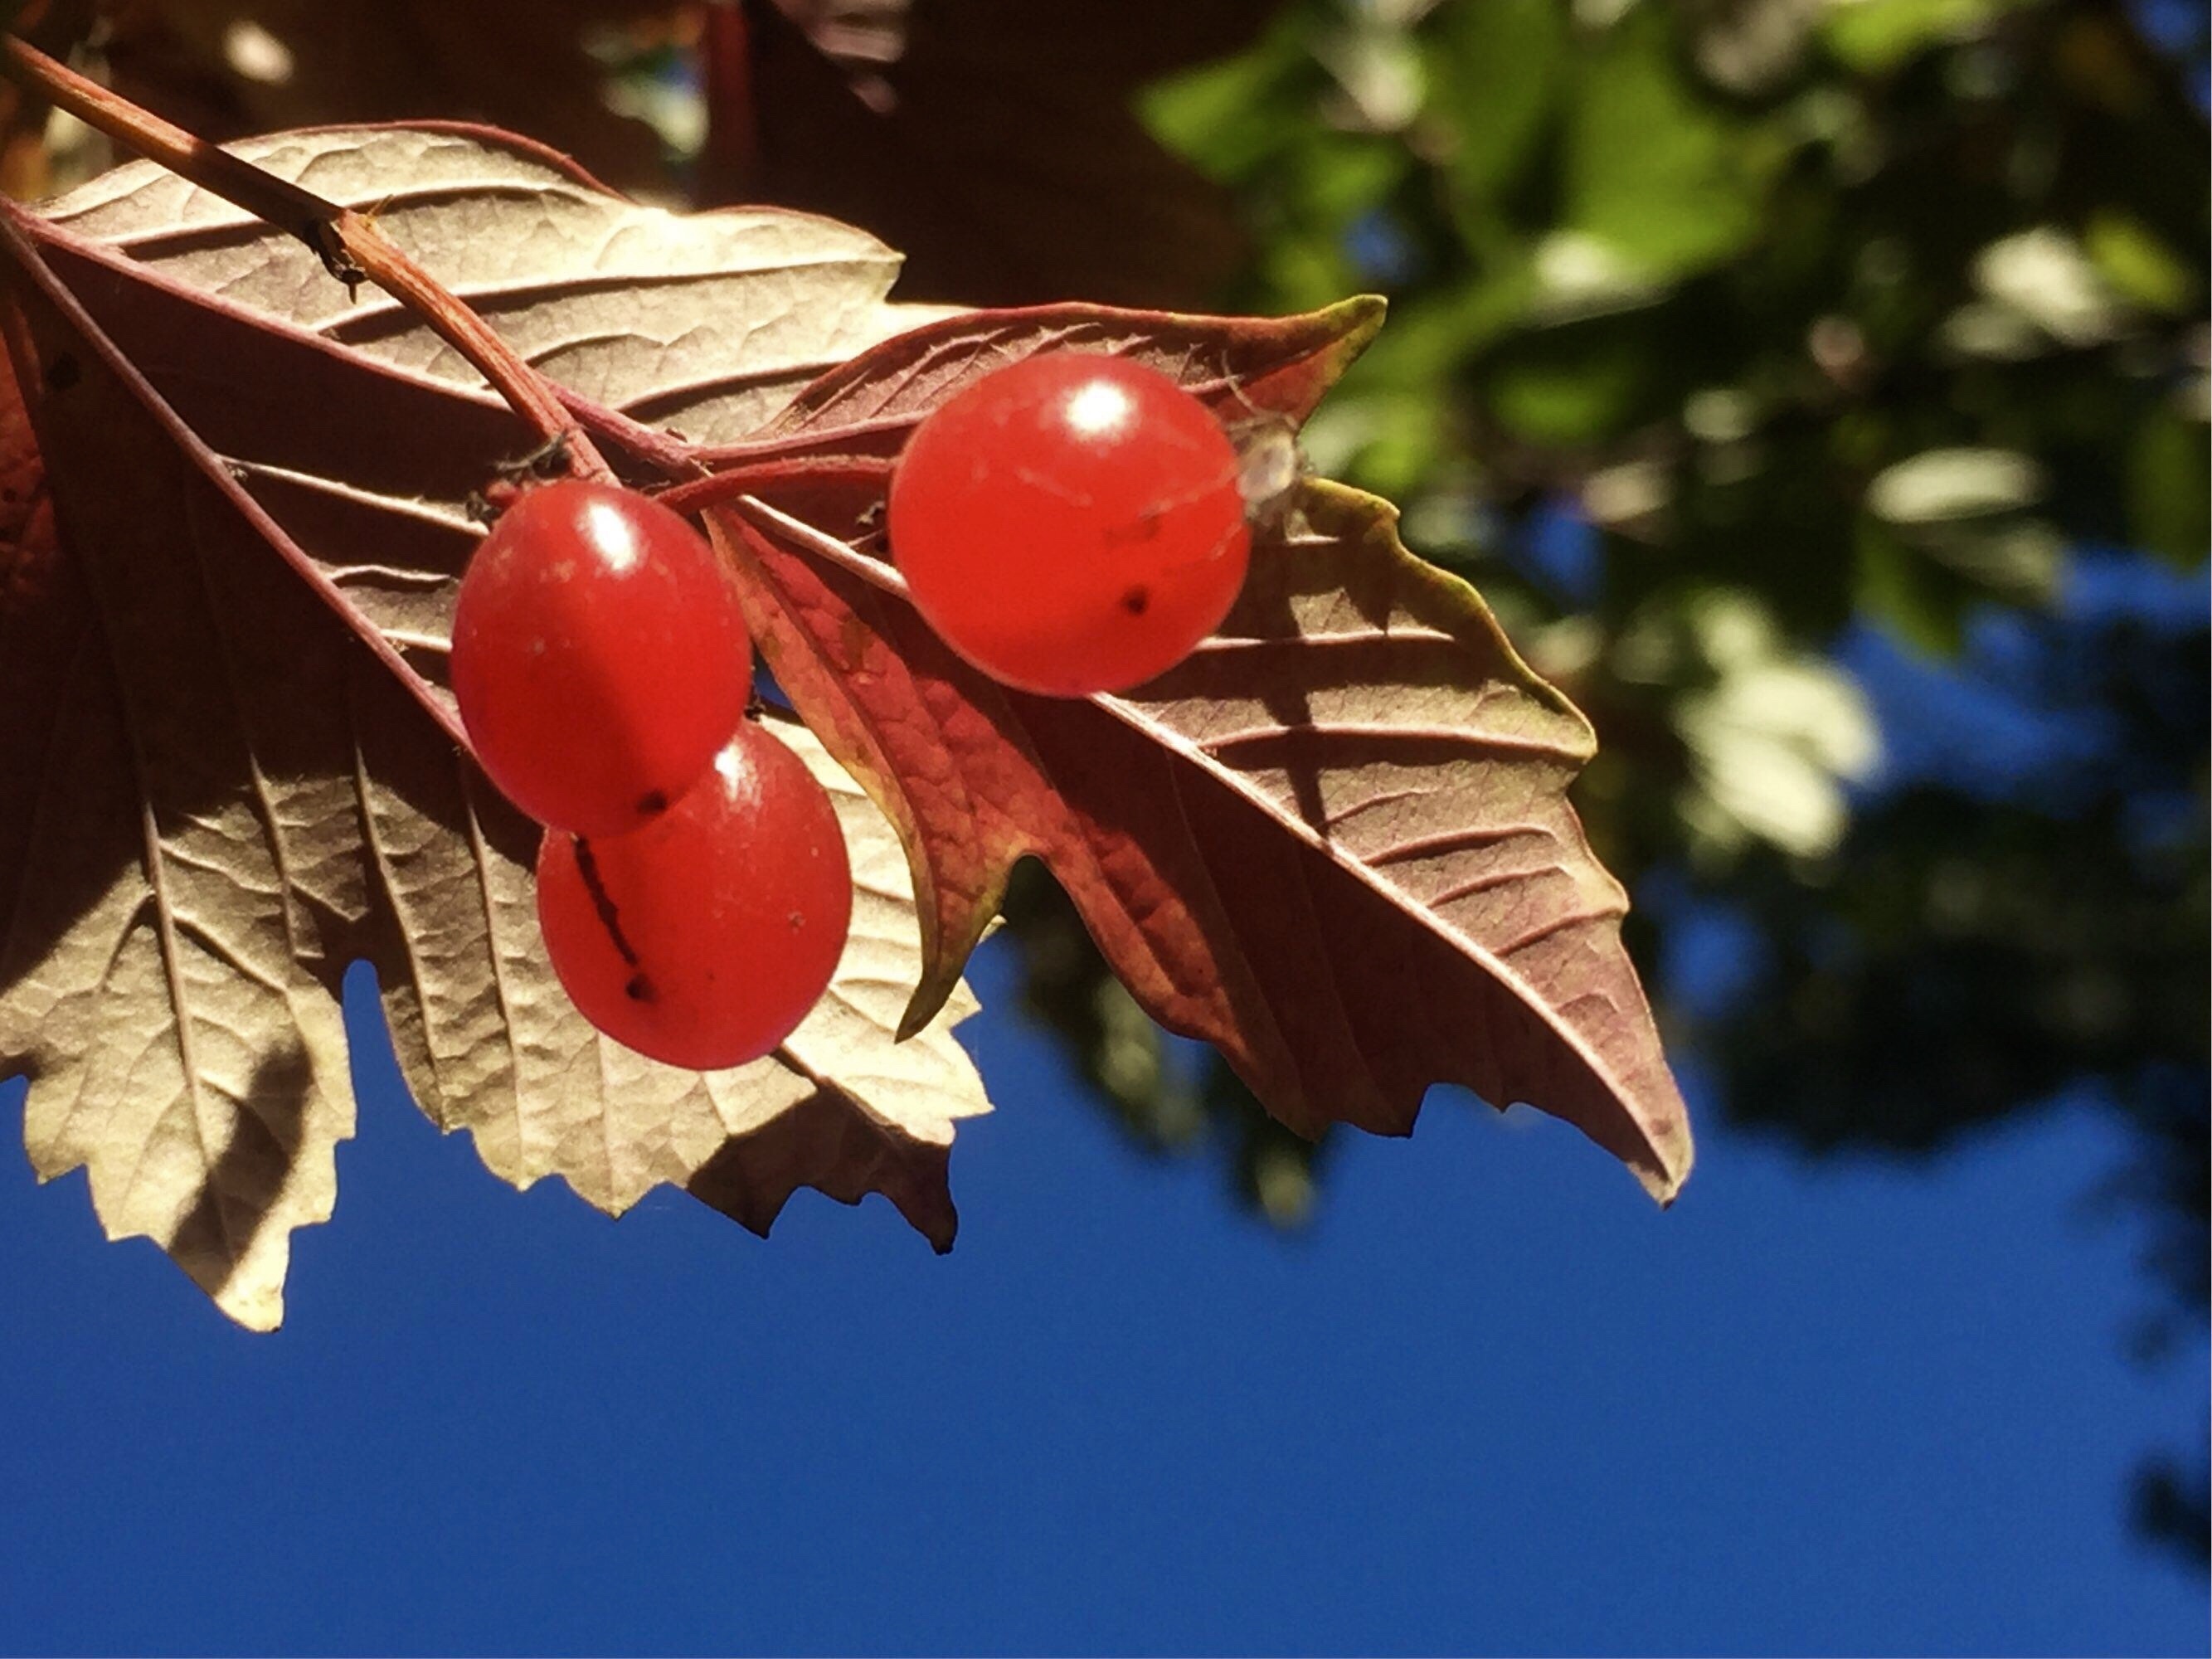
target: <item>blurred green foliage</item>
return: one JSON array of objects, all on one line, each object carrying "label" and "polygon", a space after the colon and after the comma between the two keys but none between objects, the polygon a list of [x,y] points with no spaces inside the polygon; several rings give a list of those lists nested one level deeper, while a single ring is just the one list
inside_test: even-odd
[{"label": "blurred green foliage", "polygon": [[[2144,1164],[2131,1188],[2171,1308],[2151,1328],[2201,1318],[2205,1296],[2207,631],[2203,611],[2167,627],[2063,604],[2083,550],[2125,549],[2194,573],[2207,557],[2207,155],[2201,10],[2153,43],[2136,9],[2086,0],[1294,0],[1246,52],[1150,88],[1140,106],[1152,132],[1236,195],[1254,253],[1227,306],[1284,313],[1380,289],[1393,316],[1306,434],[1316,467],[1401,501],[1409,543],[1479,583],[1531,660],[1591,713],[1604,747],[1577,794],[1599,852],[1640,897],[1631,933],[1677,1055],[1713,1079],[1729,1115],[1820,1150],[1861,1145],[1917,1150],[2085,1084],[2140,1129]],[[1279,1223],[1313,1209],[1313,1151],[1275,1129],[1224,1070],[1182,1065],[1097,966],[1061,901],[1042,882],[1018,888],[1009,919],[1029,950],[1033,1005],[1065,1036],[1133,1135],[1158,1148],[1225,1144],[1242,1192]],[[1835,653],[1855,641],[1941,667],[1994,626],[2012,643],[2007,697],[2090,728],[2087,750],[1992,781],[1931,773],[1869,793],[1881,737],[1865,692]],[[1685,994],[1665,969],[1671,935],[1718,914],[1753,966],[1717,1006]],[[2169,1467],[2145,1475],[2144,1524],[2202,1559],[2203,1485]]]}]

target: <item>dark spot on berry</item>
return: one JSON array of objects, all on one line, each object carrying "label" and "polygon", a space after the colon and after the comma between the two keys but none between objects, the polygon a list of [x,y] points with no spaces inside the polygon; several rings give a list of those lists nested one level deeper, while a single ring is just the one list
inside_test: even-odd
[{"label": "dark spot on berry", "polygon": [[795,932],[802,930],[805,925],[805,918],[803,913],[794,910],[788,914],[787,921],[792,930]]},{"label": "dark spot on berry", "polygon": [[625,985],[625,994],[631,1000],[649,1004],[657,1000],[657,992],[649,976],[642,973],[634,974]]},{"label": "dark spot on berry", "polygon": [[666,811],[670,804],[665,793],[659,790],[647,791],[638,799],[637,809],[641,817],[654,817]]},{"label": "dark spot on berry", "polygon": [[1121,603],[1123,609],[1131,616],[1143,616],[1147,610],[1149,604],[1149,591],[1146,586],[1139,586],[1131,588],[1123,595]]},{"label": "dark spot on berry", "polygon": [[81,367],[72,356],[64,353],[56,357],[47,368],[46,383],[50,390],[56,392],[66,392],[77,385],[82,378]]}]

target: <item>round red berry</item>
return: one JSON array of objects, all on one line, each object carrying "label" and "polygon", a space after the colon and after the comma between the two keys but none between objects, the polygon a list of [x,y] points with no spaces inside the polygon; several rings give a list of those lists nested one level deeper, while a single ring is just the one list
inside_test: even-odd
[{"label": "round red berry", "polygon": [[921,614],[954,651],[982,672],[1019,689],[1064,696],[1125,689],[1164,672],[1218,626],[1237,597],[1247,568],[1249,540],[1236,450],[1210,410],[1164,374],[1125,358],[1063,350],[1041,354],[987,374],[933,410],[917,425],[894,470],[887,508],[890,551]]},{"label": "round red berry", "polygon": [[631,1048],[670,1064],[703,1072],[741,1065],[771,1052],[799,1024],[827,987],[846,943],[853,891],[845,845],[833,802],[797,754],[761,726],[742,720],[701,783],[653,823],[624,836],[588,839],[550,830],[542,841],[537,870],[539,926],[554,969],[575,1006],[598,1029]]},{"label": "round red berry", "polygon": [[531,489],[501,516],[472,557],[459,588],[453,629],[451,681],[473,750],[494,783],[524,811],[548,825],[585,834],[617,834],[657,817],[696,781],[742,717],[750,687],[750,647],[734,596],[713,549],[683,518],[645,497],[611,485],[571,479]]}]

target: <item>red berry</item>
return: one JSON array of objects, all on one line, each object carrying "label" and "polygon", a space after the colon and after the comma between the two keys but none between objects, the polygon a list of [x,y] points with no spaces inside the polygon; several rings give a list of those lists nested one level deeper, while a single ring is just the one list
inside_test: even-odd
[{"label": "red berry", "polygon": [[1042,353],[986,375],[931,412],[911,435],[893,473],[887,514],[891,552],[923,617],[961,657],[997,679],[1030,691],[1073,696],[1135,685],[1171,667],[1218,626],[1237,597],[1246,571],[1249,542],[1235,448],[1210,410],[1163,374],[1124,358],[1066,351]]},{"label": "red berry", "polygon": [[609,485],[569,479],[530,489],[501,517],[472,558],[460,586],[453,628],[452,683],[473,749],[494,783],[522,810],[544,823],[582,834],[613,834],[634,828],[665,811],[701,777],[741,718],[750,690],[750,647],[735,599],[713,549],[683,518],[645,497]]},{"label": "red berry", "polygon": [[638,1052],[686,1069],[713,1070],[744,1064],[770,1052],[797,1026],[825,990],[845,945],[854,891],[842,830],[830,798],[791,749],[753,722],[742,720],[703,781],[653,823],[624,836],[588,840],[551,830],[543,839],[537,867],[538,920],[551,963],[574,1005],[603,1032]]}]

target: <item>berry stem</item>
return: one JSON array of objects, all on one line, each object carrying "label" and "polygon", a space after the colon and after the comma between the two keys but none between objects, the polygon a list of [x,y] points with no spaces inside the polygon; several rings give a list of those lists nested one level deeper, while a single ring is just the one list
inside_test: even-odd
[{"label": "berry stem", "polygon": [[548,440],[562,440],[574,476],[611,481],[611,472],[579,422],[549,382],[520,358],[478,315],[401,252],[368,217],[274,175],[145,110],[16,38],[9,37],[0,52],[0,72],[109,137],[304,242],[351,294],[364,281],[374,283],[416,315],[477,369],[514,410]]},{"label": "berry stem", "polygon": [[871,556],[751,495],[741,495],[721,504],[764,533],[772,532],[783,540],[884,592],[911,603],[912,598],[907,578],[892,564]]},{"label": "berry stem", "polygon": [[552,386],[562,406],[584,431],[602,444],[630,457],[668,477],[698,477],[705,471],[682,439],[644,424],[557,384]]},{"label": "berry stem", "polygon": [[802,482],[854,482],[882,484],[888,477],[889,464],[872,458],[845,455],[791,456],[776,459],[771,451],[763,458],[736,464],[657,492],[654,498],[672,510],[690,514],[714,506],[724,505],[765,489]]}]

